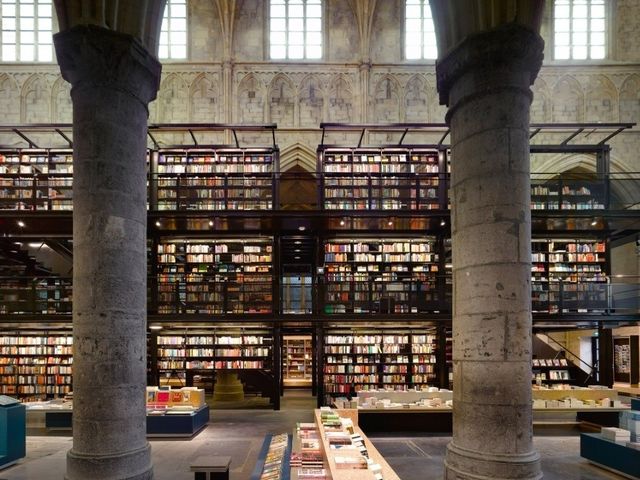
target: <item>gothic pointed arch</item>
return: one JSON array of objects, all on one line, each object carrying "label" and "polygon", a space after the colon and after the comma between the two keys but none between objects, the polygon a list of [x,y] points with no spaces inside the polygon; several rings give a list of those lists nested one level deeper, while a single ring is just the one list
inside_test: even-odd
[{"label": "gothic pointed arch", "polygon": [[429,112],[429,91],[428,84],[423,75],[417,74],[410,78],[406,85],[404,95],[404,121],[409,122],[426,122],[430,121]]},{"label": "gothic pointed arch", "polygon": [[21,101],[21,106],[20,121],[23,123],[47,123],[51,121],[50,110],[50,89],[43,75],[33,74],[24,84],[20,95]]},{"label": "gothic pointed arch", "polygon": [[551,115],[551,96],[548,85],[540,76],[538,76],[532,88],[533,97],[530,112],[530,121],[533,123],[544,123],[550,121]]},{"label": "gothic pointed arch", "polygon": [[10,123],[18,123],[20,120],[20,102],[16,101],[20,98],[18,86],[13,77],[12,77],[5,73],[0,73],[0,104],[4,106],[3,117],[3,122]]},{"label": "gothic pointed arch", "polygon": [[237,111],[238,121],[242,123],[262,123],[265,121],[264,112],[265,107],[264,94],[264,88],[260,81],[252,74],[248,74],[239,82],[237,98],[238,104]]},{"label": "gothic pointed arch", "polygon": [[584,121],[584,94],[582,88],[577,80],[573,76],[565,75],[554,86],[553,91],[552,122],[563,123],[580,122]]},{"label": "gothic pointed arch", "polygon": [[269,86],[268,95],[268,102],[270,118],[270,122],[276,123],[280,126],[294,126],[294,119],[295,93],[294,84],[288,76],[283,74],[278,74],[272,80]]},{"label": "gothic pointed arch", "polygon": [[219,87],[210,74],[202,73],[192,83],[189,90],[189,108],[190,106],[189,117],[190,121],[197,122],[217,123],[220,117],[219,98]]},{"label": "gothic pointed arch", "polygon": [[173,73],[166,76],[164,80],[162,81],[158,95],[158,121],[162,123],[183,123],[187,121],[188,90],[185,81],[177,74]]},{"label": "gothic pointed arch", "polygon": [[620,90],[619,109],[619,117],[621,122],[637,122],[638,120],[640,109],[640,75],[636,74],[632,74],[625,79]]},{"label": "gothic pointed arch", "polygon": [[377,83],[374,90],[373,101],[373,113],[375,122],[388,123],[400,122],[400,88],[397,80],[392,75],[384,75]]},{"label": "gothic pointed arch", "polygon": [[315,76],[311,75],[306,75],[300,83],[299,92],[299,127],[317,127],[324,119],[325,92],[319,79]]},{"label": "gothic pointed arch", "polygon": [[585,121],[613,122],[617,121],[618,111],[618,93],[617,89],[611,80],[606,75],[593,75],[589,80],[586,87],[585,104]]},{"label": "gothic pointed arch", "polygon": [[73,116],[73,110],[70,92],[71,92],[71,85],[61,77],[59,77],[54,84],[52,91],[52,121],[58,123],[71,123]]},{"label": "gothic pointed arch", "polygon": [[332,79],[329,86],[328,117],[331,122],[341,122],[348,123],[354,121],[354,103],[353,88],[343,75],[338,75]]}]

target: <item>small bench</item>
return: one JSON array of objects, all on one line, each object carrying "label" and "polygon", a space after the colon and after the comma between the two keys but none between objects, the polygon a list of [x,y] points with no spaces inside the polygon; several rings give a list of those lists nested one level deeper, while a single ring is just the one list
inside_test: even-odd
[{"label": "small bench", "polygon": [[202,456],[195,459],[190,467],[190,471],[194,472],[194,480],[229,480],[229,468],[231,461],[231,457],[227,456]]}]

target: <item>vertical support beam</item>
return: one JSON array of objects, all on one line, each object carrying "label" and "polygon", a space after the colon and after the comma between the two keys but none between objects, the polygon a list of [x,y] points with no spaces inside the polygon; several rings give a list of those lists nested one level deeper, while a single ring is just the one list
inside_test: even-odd
[{"label": "vertical support beam", "polygon": [[323,361],[324,357],[324,330],[321,324],[319,322],[315,328],[315,333],[316,343],[314,347],[315,360],[317,367],[317,404],[318,408],[324,405],[324,374],[322,366],[324,365]]},{"label": "vertical support beam", "polygon": [[159,82],[161,65],[134,37],[93,26],[79,26],[55,35],[56,53],[63,77],[72,84],[74,154],[73,269],[74,300],[73,304],[74,386],[73,445],[67,456],[66,479],[149,479],[153,477],[150,450],[146,437],[146,414],[145,397],[147,361],[146,328],[147,275],[146,258],[147,193],[146,188],[146,147],[148,103],[155,98]]},{"label": "vertical support beam", "polygon": [[598,360],[599,383],[608,387],[612,387],[614,382],[613,375],[613,364],[614,360],[613,355],[613,343],[612,330],[604,327],[603,322],[598,322],[598,349],[599,353]]},{"label": "vertical support beam", "polygon": [[273,367],[274,379],[274,410],[280,410],[281,385],[282,377],[282,334],[280,324],[276,323],[273,329],[273,333],[274,337],[273,342],[273,357],[274,363]]},{"label": "vertical support beam", "polygon": [[445,479],[542,479],[539,456],[533,447],[531,372],[532,324],[531,320],[530,249],[531,234],[529,136],[529,110],[532,97],[530,87],[542,63],[543,41],[537,33],[516,24],[508,24],[492,30],[469,36],[437,64],[438,90],[449,108],[446,118],[451,127],[452,149],[452,234],[454,297],[453,302],[453,361],[454,377],[453,438],[448,446],[445,461]]}]

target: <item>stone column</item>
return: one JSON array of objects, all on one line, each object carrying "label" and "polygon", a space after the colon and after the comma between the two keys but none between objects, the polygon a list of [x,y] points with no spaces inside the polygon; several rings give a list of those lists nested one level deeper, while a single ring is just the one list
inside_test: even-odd
[{"label": "stone column", "polygon": [[441,103],[448,103],[447,121],[451,128],[452,154],[452,232],[454,297],[453,306],[453,357],[454,379],[453,438],[448,446],[445,461],[445,479],[542,479],[538,455],[532,445],[531,371],[530,218],[529,110],[532,97],[530,87],[541,65],[543,42],[539,35],[517,25],[511,24],[469,37],[436,65]]},{"label": "stone column", "polygon": [[153,477],[150,450],[146,437],[145,389],[146,383],[146,143],[148,104],[156,96],[161,68],[157,60],[134,37],[93,26],[79,26],[55,35],[55,47],[63,77],[72,84],[74,160],[74,185],[73,238],[74,242],[73,283],[74,288],[73,319],[74,368],[73,375],[74,408],[73,417],[73,445],[67,456],[67,479],[148,479]]}]

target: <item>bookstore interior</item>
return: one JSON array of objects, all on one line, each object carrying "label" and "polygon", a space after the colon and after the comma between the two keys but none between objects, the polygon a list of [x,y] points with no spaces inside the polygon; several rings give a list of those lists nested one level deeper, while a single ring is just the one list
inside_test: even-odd
[{"label": "bookstore interior", "polygon": [[[0,470],[17,462],[15,480],[30,478],[29,462],[49,474],[42,457],[65,434],[66,478],[152,478],[156,460],[175,462],[155,478],[185,478],[186,472],[169,477],[188,460],[196,479],[243,479],[265,479],[398,480],[421,470],[384,442],[403,434],[403,449],[424,459],[437,450],[419,441],[442,437],[446,478],[542,478],[540,458],[549,463],[549,443],[538,456],[530,432],[573,437],[580,470],[590,463],[640,479],[640,177],[637,154],[640,101],[638,1],[560,0],[545,2],[488,2],[488,9],[460,1],[431,2],[461,24],[446,35],[436,30],[428,1],[251,0],[112,2],[29,0],[0,0],[0,211]],[[212,428],[240,428],[247,421],[262,443],[241,454],[231,434],[228,449],[211,456]],[[270,431],[303,412],[290,431]],[[146,438],[162,441],[153,458]],[[186,458],[175,453],[188,444]]]}]

